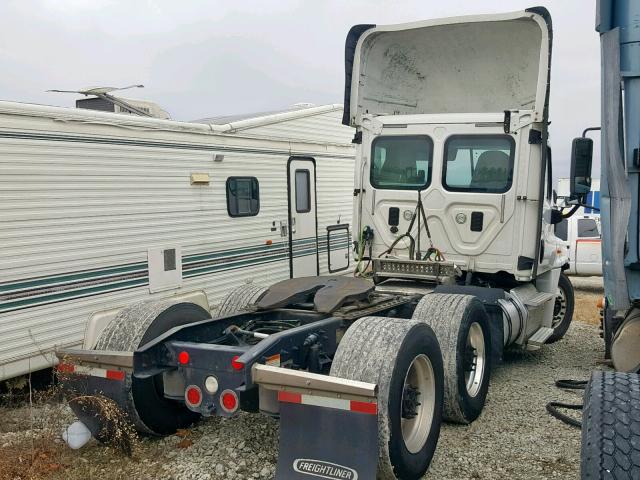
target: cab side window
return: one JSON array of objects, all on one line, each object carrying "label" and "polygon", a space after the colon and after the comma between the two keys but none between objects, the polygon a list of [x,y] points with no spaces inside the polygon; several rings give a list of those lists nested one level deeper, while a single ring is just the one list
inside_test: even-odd
[{"label": "cab side window", "polygon": [[484,192],[489,193],[504,193],[510,189],[513,177],[515,143],[511,137],[506,135],[458,135],[448,138],[445,144],[445,159],[443,175],[443,184],[448,191]]},{"label": "cab side window", "polygon": [[426,136],[382,136],[375,139],[372,145],[372,163],[370,175],[371,184],[374,188],[400,190],[420,190],[428,187],[431,179],[433,144],[430,138]]}]

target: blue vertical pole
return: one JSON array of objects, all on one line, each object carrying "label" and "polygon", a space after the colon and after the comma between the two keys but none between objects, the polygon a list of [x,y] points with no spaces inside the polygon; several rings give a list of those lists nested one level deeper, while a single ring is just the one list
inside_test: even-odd
[{"label": "blue vertical pole", "polygon": [[[631,301],[640,300],[640,261],[639,200],[640,165],[633,159],[640,158],[636,152],[640,150],[640,0],[599,0],[597,8],[597,30],[602,33],[619,28],[619,38],[620,72],[623,90],[622,114],[618,124],[620,131],[625,136],[620,139],[628,173],[627,186],[631,195],[631,207],[627,231],[627,246],[624,258],[628,294]],[[609,195],[609,183],[606,177],[606,169],[602,168],[601,190],[602,194],[601,202],[606,208]],[[602,218],[603,229],[611,231],[610,217],[605,214]],[[602,147],[603,151],[602,162],[606,162],[603,137]],[[606,251],[602,257],[607,257]],[[606,250],[608,245],[602,247]]]}]

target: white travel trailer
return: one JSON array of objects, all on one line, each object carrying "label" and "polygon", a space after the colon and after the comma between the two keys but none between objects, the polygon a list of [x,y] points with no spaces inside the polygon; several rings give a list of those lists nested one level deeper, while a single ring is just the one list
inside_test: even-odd
[{"label": "white travel trailer", "polygon": [[342,105],[304,106],[285,111],[243,117],[227,117],[188,123],[78,109],[0,102],[0,351],[0,380],[53,365],[53,349],[81,344],[95,337],[95,331],[84,333],[90,317],[91,329],[98,331],[124,306],[146,298],[186,297],[210,310],[229,290],[247,281],[268,284],[291,277],[346,271],[349,267],[349,245],[354,161],[353,130],[341,124]]}]

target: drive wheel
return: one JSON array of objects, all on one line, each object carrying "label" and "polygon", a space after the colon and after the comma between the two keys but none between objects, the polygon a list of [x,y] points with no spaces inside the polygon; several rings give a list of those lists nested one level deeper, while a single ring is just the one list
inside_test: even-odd
[{"label": "drive wheel", "polygon": [[556,342],[563,338],[567,331],[572,321],[574,308],[574,290],[570,280],[564,273],[561,273],[558,284],[558,294],[554,306],[554,316],[552,322],[553,333],[546,341],[547,344]]},{"label": "drive wheel", "polygon": [[413,313],[412,319],[426,323],[432,327],[437,337],[442,350],[445,379],[444,412],[444,419],[451,422],[469,424],[479,416],[484,406],[489,384],[491,369],[491,341],[489,319],[484,307],[479,299],[470,295],[433,293],[426,295],[421,299]]},{"label": "drive wheel", "polygon": [[440,349],[435,335],[429,326],[421,322],[383,317],[364,317],[353,324],[346,332],[337,350],[331,369],[332,376],[378,384],[378,440],[379,446],[378,479],[419,479],[428,469],[439,438],[443,400],[443,373]]}]

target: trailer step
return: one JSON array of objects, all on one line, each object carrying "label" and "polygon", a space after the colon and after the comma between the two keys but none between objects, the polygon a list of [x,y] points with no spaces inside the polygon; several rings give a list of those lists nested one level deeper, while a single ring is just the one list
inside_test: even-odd
[{"label": "trailer step", "polygon": [[535,308],[539,307],[543,305],[548,301],[555,298],[557,295],[556,293],[540,292],[535,295],[529,298],[524,301],[525,305],[530,307]]},{"label": "trailer step", "polygon": [[544,345],[546,341],[553,333],[555,329],[548,327],[542,327],[532,335],[527,342],[526,346],[527,350],[531,351],[540,349]]}]

